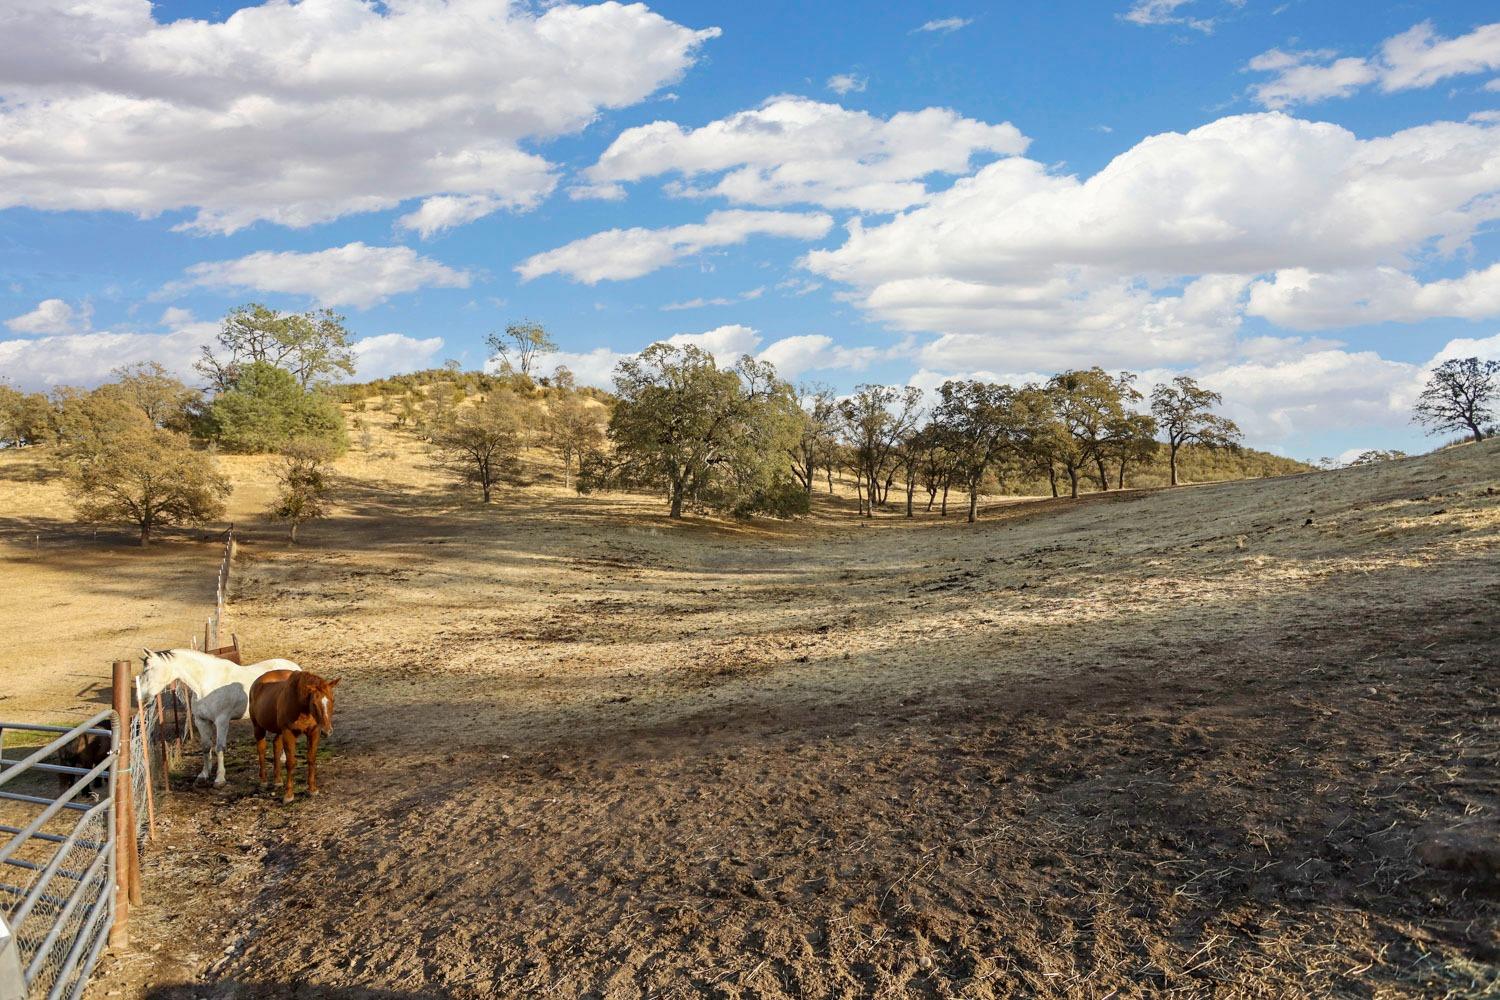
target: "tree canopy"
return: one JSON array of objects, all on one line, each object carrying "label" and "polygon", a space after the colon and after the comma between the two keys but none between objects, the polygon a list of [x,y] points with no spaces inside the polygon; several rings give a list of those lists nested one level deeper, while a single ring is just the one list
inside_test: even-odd
[{"label": "tree canopy", "polygon": [[216,471],[212,454],[194,448],[185,434],[156,428],[143,419],[126,421],[72,449],[65,462],[67,487],[81,519],[88,522],[124,521],[138,527],[141,546],[149,545],[154,532],[166,527],[201,523],[221,516],[231,487],[227,479]]},{"label": "tree canopy", "polygon": [[1210,448],[1235,446],[1242,435],[1236,423],[1213,413],[1213,408],[1223,402],[1220,393],[1201,387],[1192,377],[1181,375],[1172,379],[1171,383],[1156,386],[1151,395],[1151,409],[1161,433],[1165,435],[1169,453],[1170,483],[1174,486],[1179,484],[1178,457],[1183,445],[1194,443]]},{"label": "tree canopy", "polygon": [[459,480],[479,485],[484,503],[491,503],[495,486],[518,478],[523,403],[507,390],[496,390],[473,406],[456,410],[451,419],[429,428],[429,437],[437,452],[439,465]]},{"label": "tree canopy", "polygon": [[798,502],[783,459],[799,433],[799,414],[791,388],[775,376],[772,366],[745,356],[732,368],[720,369],[711,354],[694,345],[655,344],[619,364],[615,373],[617,401],[608,429],[615,451],[604,475],[593,475],[582,485],[593,486],[598,479],[661,489],[667,496],[671,518],[679,518],[688,504],[745,513],[757,510],[787,511],[806,504],[805,493]]},{"label": "tree canopy", "polygon": [[263,363],[288,371],[303,388],[355,371],[352,341],[344,317],[327,308],[298,314],[286,314],[259,304],[252,303],[232,309],[226,316],[214,346],[205,345],[195,366],[216,392],[225,392],[237,384],[248,367],[256,363]]},{"label": "tree canopy", "polygon": [[348,446],[342,412],[333,400],[323,393],[303,387],[290,372],[265,361],[255,361],[241,369],[235,381],[215,398],[208,411],[206,424],[209,436],[228,451],[252,453],[280,451],[297,439],[316,439],[341,452]]},{"label": "tree canopy", "polygon": [[1471,434],[1476,442],[1483,440],[1489,423],[1494,419],[1496,398],[1500,396],[1500,361],[1483,361],[1476,357],[1446,360],[1434,369],[1420,395],[1415,407],[1415,418],[1435,432],[1459,430]]},{"label": "tree canopy", "polygon": [[520,321],[508,325],[503,333],[491,333],[487,339],[492,361],[497,362],[502,373],[517,374],[532,379],[538,356],[557,351],[557,347],[541,324],[530,321]]}]

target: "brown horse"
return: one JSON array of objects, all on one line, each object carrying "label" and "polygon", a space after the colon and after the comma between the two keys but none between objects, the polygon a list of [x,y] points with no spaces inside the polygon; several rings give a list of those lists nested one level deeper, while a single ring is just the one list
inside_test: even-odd
[{"label": "brown horse", "polygon": [[250,713],[257,745],[260,781],[266,782],[265,756],[266,734],[277,735],[273,751],[272,786],[279,780],[278,769],[284,754],[286,773],[283,803],[293,802],[293,776],[296,764],[297,736],[307,735],[307,786],[309,795],[317,795],[316,756],[319,737],[333,733],[334,690],[340,679],[329,681],[303,670],[279,679],[260,678],[252,685],[250,693]]},{"label": "brown horse", "polygon": [[[110,737],[97,734],[83,734],[65,744],[58,751],[58,764],[91,770],[107,758],[111,749]],[[81,795],[90,801],[97,801],[98,794],[107,787],[107,774],[101,774],[92,781]],[[79,776],[71,774],[58,773],[59,795],[66,792],[77,780]]]}]

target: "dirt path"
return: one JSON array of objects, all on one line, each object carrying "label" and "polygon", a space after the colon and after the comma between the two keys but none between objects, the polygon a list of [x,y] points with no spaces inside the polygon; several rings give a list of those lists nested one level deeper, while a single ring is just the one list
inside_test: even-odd
[{"label": "dirt path", "polygon": [[1500,674],[1500,448],[1488,446],[1338,474],[993,509],[976,529],[930,519],[859,527],[835,507],[798,526],[671,525],[640,497],[571,498],[545,488],[482,511],[397,468],[350,478],[347,507],[297,551],[263,535],[244,546],[234,620],[256,656],[288,655],[344,680],[322,798],[285,808],[255,791],[242,743],[224,795],[180,788],[165,809],[165,842],[146,864],[152,902],[137,915],[134,950],[109,958],[96,989],[164,997],[805,996],[1208,996],[1484,996],[1500,988],[1500,888],[1481,874],[1436,870],[1415,855],[1440,830],[1495,836]]}]

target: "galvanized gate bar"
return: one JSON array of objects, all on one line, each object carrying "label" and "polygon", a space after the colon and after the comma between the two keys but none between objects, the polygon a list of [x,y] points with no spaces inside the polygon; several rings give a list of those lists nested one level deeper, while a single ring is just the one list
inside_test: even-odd
[{"label": "galvanized gate bar", "polygon": [[109,771],[112,775],[111,765],[115,763],[116,748],[112,748],[110,755],[67,790],[56,801],[12,794],[8,797],[44,803],[50,803],[32,822],[0,849],[0,862],[7,858],[49,820],[67,806],[84,809],[88,809],[80,803],[74,803],[70,801],[80,791],[88,787],[101,772]]},{"label": "galvanized gate bar", "polygon": [[114,737],[113,730],[101,728],[97,724],[112,717],[114,709],[106,709],[79,726],[70,729],[50,725],[6,723],[3,728],[25,731],[60,732],[65,734],[20,761],[8,762],[9,768],[0,773],[0,787],[26,769],[50,756],[76,736],[87,732]]},{"label": "galvanized gate bar", "polygon": [[[93,807],[79,819],[74,828],[55,852],[52,859],[32,887],[37,891],[45,891],[47,886],[77,842],[86,824],[97,816],[100,811],[107,809],[110,804],[107,800]],[[12,915],[11,925],[14,930],[23,925],[35,905],[35,900],[26,900]]]}]

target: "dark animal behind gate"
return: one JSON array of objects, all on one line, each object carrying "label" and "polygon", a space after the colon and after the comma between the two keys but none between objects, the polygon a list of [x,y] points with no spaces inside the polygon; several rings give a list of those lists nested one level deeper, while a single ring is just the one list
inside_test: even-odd
[{"label": "dark animal behind gate", "polygon": [[[58,752],[58,761],[61,765],[91,770],[107,758],[110,751],[110,737],[98,734],[83,734],[63,745]],[[97,801],[98,797],[107,787],[107,776],[101,773],[81,793],[91,801]],[[64,792],[79,779],[79,775],[58,773],[59,794]]]}]

